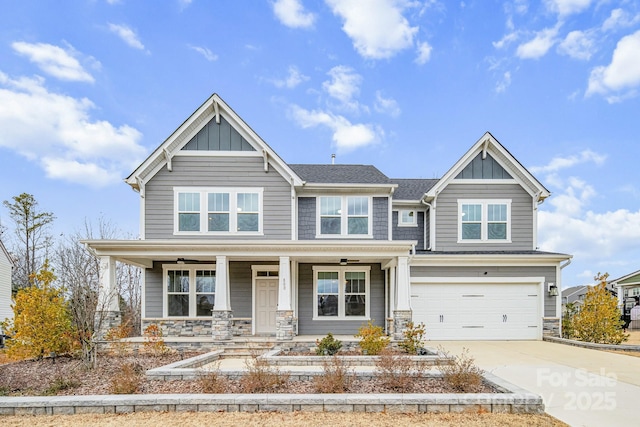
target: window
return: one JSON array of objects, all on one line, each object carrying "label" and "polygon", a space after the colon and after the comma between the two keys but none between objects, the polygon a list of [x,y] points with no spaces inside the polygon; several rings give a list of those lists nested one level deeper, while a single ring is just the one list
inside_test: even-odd
[{"label": "window", "polygon": [[259,188],[174,188],[176,204],[175,234],[262,234],[262,198],[263,190]]},{"label": "window", "polygon": [[371,198],[364,196],[322,196],[318,198],[318,223],[319,237],[338,236],[371,236],[371,216],[370,212]]},{"label": "window", "polygon": [[172,264],[163,266],[165,287],[164,298],[164,317],[211,317],[215,302],[216,278],[215,265],[204,265],[200,264],[188,265],[181,265]]},{"label": "window", "polygon": [[459,242],[509,242],[511,237],[510,234],[510,216],[511,200],[489,200],[485,201],[471,200],[461,200],[458,202],[460,218],[459,233]]},{"label": "window", "polygon": [[322,319],[361,320],[369,318],[369,282],[370,268],[361,266],[355,267],[324,267],[314,266],[314,320]]},{"label": "window", "polygon": [[405,226],[417,226],[417,212],[414,210],[400,210],[398,213],[398,226],[402,227]]}]

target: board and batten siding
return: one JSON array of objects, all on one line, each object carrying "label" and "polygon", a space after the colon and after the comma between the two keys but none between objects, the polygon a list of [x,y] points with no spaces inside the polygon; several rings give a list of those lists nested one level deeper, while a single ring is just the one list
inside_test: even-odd
[{"label": "board and batten siding", "polygon": [[11,308],[12,298],[11,292],[12,272],[11,263],[5,254],[2,248],[0,246],[0,322],[7,318],[13,318],[13,312]]},{"label": "board and batten siding", "polygon": [[[448,267],[426,266],[411,266],[411,279],[423,277],[438,277],[475,278],[480,277],[485,278],[498,277],[502,278],[507,277],[545,277],[545,284],[550,282],[557,283],[557,267],[553,266],[525,266],[492,266],[474,267],[454,266]],[[549,296],[545,286],[543,290],[544,298],[544,311],[543,316],[548,317],[556,317],[556,297]]]},{"label": "board and batten siding", "polygon": [[[222,157],[208,156],[175,156],[172,160],[172,172],[164,166],[145,186],[145,240],[160,239],[245,239],[290,240],[292,227],[291,220],[291,186],[273,167],[269,166],[268,172],[264,172],[264,162],[262,157],[238,157],[226,156]],[[263,236],[247,235],[194,235],[184,236],[174,235],[174,187],[263,187]]]},{"label": "board and batten siding", "polygon": [[[336,335],[354,335],[366,321],[360,320],[313,320],[313,310],[315,303],[313,285],[313,266],[318,264],[299,264],[298,271],[298,333],[309,335],[325,335],[330,332]],[[385,327],[385,307],[384,296],[385,278],[384,273],[379,264],[360,264],[371,267],[370,276],[370,315],[374,325]]]},{"label": "board and batten siding", "polygon": [[[436,218],[436,251],[513,250],[534,250],[533,243],[533,199],[519,184],[450,184],[439,195],[437,199]],[[511,199],[511,243],[493,243],[489,242],[475,243],[458,243],[459,218],[458,201],[462,199],[486,200]]]},{"label": "board and batten siding", "polygon": [[[248,318],[252,317],[252,265],[268,263],[244,262],[229,262],[230,302],[231,308],[234,317]],[[161,318],[163,315],[163,270],[162,265],[169,263],[154,262],[153,268],[145,270],[145,313],[143,313],[143,318]],[[214,259],[211,263],[215,263]]]}]

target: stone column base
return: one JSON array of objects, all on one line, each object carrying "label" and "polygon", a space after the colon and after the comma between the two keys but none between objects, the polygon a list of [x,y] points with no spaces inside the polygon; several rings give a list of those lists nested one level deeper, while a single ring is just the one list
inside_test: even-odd
[{"label": "stone column base", "polygon": [[558,318],[545,317],[543,320],[543,336],[561,337],[560,332],[560,319]]},{"label": "stone column base", "polygon": [[94,319],[94,332],[96,340],[103,340],[108,331],[113,328],[120,326],[122,324],[121,311],[104,311],[96,311]]},{"label": "stone column base", "polygon": [[212,338],[215,340],[231,340],[233,335],[233,315],[231,310],[212,310]]},{"label": "stone column base", "polygon": [[393,331],[392,336],[394,340],[400,341],[404,339],[404,332],[407,328],[407,324],[412,321],[412,310],[395,310],[393,313]]},{"label": "stone column base", "polygon": [[276,315],[276,339],[279,341],[292,340],[295,334],[294,325],[294,318],[292,310],[277,310]]}]

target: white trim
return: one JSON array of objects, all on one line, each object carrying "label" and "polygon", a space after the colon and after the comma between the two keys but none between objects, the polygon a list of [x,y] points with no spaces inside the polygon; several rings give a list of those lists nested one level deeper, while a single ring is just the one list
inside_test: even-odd
[{"label": "white trim", "polygon": [[[370,280],[370,275],[371,267],[366,265],[340,266],[316,266],[312,266],[313,276],[313,298],[312,302],[313,312],[313,316],[312,320],[316,321],[357,321],[370,320],[370,307],[371,303]],[[318,299],[317,286],[317,272],[338,272],[338,279],[339,283],[338,290],[338,316],[325,317],[323,316],[318,316],[318,310],[317,303]],[[346,272],[365,272],[365,316],[345,316],[344,311],[344,298],[345,294],[344,290],[345,276]]]},{"label": "white trim", "polygon": [[240,151],[206,150],[182,150],[174,152],[173,157],[183,157],[187,156],[192,157],[262,157],[262,155],[256,151]]},{"label": "white trim", "polygon": [[[397,226],[400,227],[417,227],[418,225],[417,220],[418,214],[418,210],[416,209],[401,209],[397,211],[398,213],[398,219]],[[402,220],[403,218],[402,213],[405,212],[413,212],[413,222],[403,222]]]},{"label": "white trim", "polygon": [[[201,319],[199,320],[210,318],[205,316],[196,316],[196,286],[195,275],[197,270],[217,271],[217,267],[216,264],[182,264],[173,263],[169,264],[162,264],[162,268],[163,272],[162,277],[162,290],[163,294],[162,303],[162,311],[164,319]],[[167,278],[168,271],[178,271],[176,270],[189,271],[189,315],[185,316],[168,316],[168,301]],[[219,285],[217,274],[216,275],[216,289],[214,293],[216,302],[217,305]]]},{"label": "white trim", "polygon": [[[369,238],[373,238],[372,227],[373,229],[373,197],[366,195],[357,195],[322,195],[316,197],[316,239],[330,239],[334,238],[338,239]],[[367,234],[348,234],[348,221],[349,217],[348,210],[348,198],[366,198],[368,204],[367,225],[368,227]],[[322,198],[340,198],[340,213],[341,225],[340,234],[321,234],[321,202]],[[353,217],[361,217],[363,216],[357,215]]]},{"label": "white trim", "polygon": [[[263,224],[264,214],[263,197],[264,189],[260,187],[173,187],[174,205],[174,210],[173,214],[174,220],[174,235],[263,235]],[[224,193],[229,194],[229,231],[208,231],[208,200],[207,196],[211,193]],[[237,194],[244,193],[258,194],[258,205],[259,212],[258,231],[237,231],[237,216],[238,212],[237,203]],[[200,231],[179,231],[179,193],[198,193],[200,196],[200,205],[199,209],[200,219]]]},{"label": "white trim", "polygon": [[482,184],[480,185],[495,184],[502,185],[506,184],[515,185],[520,184],[520,182],[512,177],[507,179],[452,179],[449,185],[464,184]]},{"label": "white trim", "polygon": [[[462,244],[476,244],[480,243],[484,244],[491,243],[511,243],[511,228],[512,224],[511,217],[511,209],[512,199],[458,199],[457,202],[458,206],[457,211],[458,216],[457,221],[458,236],[457,243]],[[462,209],[463,205],[481,205],[482,209],[482,217],[480,222],[481,226],[481,239],[462,239],[462,227],[463,223],[462,218]],[[506,229],[506,239],[488,239],[488,205],[506,205],[507,214]]]}]

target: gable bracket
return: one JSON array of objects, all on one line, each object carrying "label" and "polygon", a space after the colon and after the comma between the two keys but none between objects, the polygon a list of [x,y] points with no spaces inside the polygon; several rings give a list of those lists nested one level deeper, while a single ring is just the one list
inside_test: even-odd
[{"label": "gable bracket", "polygon": [[162,149],[164,150],[163,151],[165,159],[167,162],[167,167],[168,171],[172,172],[172,156],[169,152],[166,147]]},{"label": "gable bracket", "polygon": [[482,159],[485,160],[487,155],[487,151],[490,140],[488,137],[484,142],[483,144],[482,153]]},{"label": "gable bracket", "polygon": [[145,196],[145,189],[143,180],[138,176],[135,176],[135,179],[138,186],[138,190],[141,198],[144,198]]},{"label": "gable bracket", "polygon": [[268,165],[269,167],[268,158],[268,153],[266,149],[263,149],[262,151],[264,162],[264,169],[265,173],[268,172]]},{"label": "gable bracket", "polygon": [[214,100],[213,103],[214,110],[215,116],[216,124],[220,124],[220,117],[219,106],[218,102]]}]

